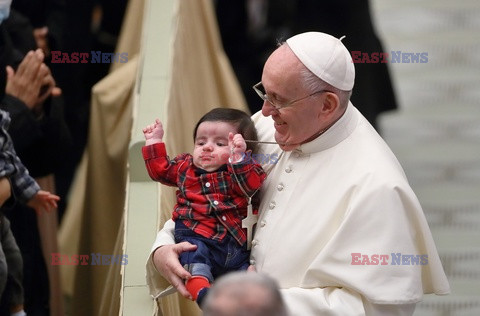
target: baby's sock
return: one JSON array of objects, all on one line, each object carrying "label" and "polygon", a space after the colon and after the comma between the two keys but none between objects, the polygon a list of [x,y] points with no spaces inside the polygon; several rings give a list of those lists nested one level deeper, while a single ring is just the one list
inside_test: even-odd
[{"label": "baby's sock", "polygon": [[197,301],[197,299],[201,298],[202,300],[205,295],[206,291],[206,289],[210,288],[210,283],[206,277],[202,276],[192,276],[191,278],[187,280],[186,285],[185,283],[186,288],[192,296],[193,300]]}]

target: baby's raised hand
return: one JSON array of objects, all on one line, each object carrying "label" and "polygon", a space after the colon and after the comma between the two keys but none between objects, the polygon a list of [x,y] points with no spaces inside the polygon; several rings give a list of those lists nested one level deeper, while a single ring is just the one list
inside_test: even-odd
[{"label": "baby's raised hand", "polygon": [[157,143],[161,143],[164,135],[164,132],[162,124],[159,119],[156,119],[154,123],[147,126],[143,129],[143,132],[146,140],[146,144],[144,145],[149,145]]},{"label": "baby's raised hand", "polygon": [[231,161],[232,163],[236,163],[242,161],[245,154],[246,148],[247,148],[246,143],[242,135],[241,134],[237,134],[233,135],[230,131],[228,141],[229,139],[229,144],[231,155]]}]

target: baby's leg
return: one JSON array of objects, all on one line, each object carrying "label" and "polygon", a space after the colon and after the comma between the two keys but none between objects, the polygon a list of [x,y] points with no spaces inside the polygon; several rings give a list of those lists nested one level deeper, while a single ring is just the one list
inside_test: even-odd
[{"label": "baby's leg", "polygon": [[200,305],[207,292],[208,289],[213,281],[212,268],[210,257],[210,252],[205,242],[202,241],[201,238],[186,238],[185,240],[193,244],[197,245],[197,249],[195,251],[185,252],[180,255],[180,261],[184,268],[191,273],[192,277],[185,282],[185,286],[192,296],[193,299]]},{"label": "baby's leg", "polygon": [[192,277],[191,278],[187,280],[185,284],[186,288],[192,296],[192,299],[197,302],[200,307],[202,303],[202,302],[206,295],[211,285],[210,281],[205,277],[200,275],[192,275]]}]

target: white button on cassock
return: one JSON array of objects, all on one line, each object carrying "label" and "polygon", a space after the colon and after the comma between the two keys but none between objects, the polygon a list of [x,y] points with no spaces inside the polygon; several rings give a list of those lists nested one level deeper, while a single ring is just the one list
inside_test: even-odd
[{"label": "white button on cassock", "polygon": [[270,201],[269,207],[271,210],[275,208],[276,204],[273,200],[271,203]]},{"label": "white button on cassock", "polygon": [[282,191],[284,189],[284,185],[282,184],[278,184],[277,186],[277,190],[280,191]]}]

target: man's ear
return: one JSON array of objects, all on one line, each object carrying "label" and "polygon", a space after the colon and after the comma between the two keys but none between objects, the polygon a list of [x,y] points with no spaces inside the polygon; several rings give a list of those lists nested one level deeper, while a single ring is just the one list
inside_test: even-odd
[{"label": "man's ear", "polygon": [[330,115],[336,111],[339,107],[340,105],[340,101],[338,96],[334,93],[330,92],[326,92],[323,99],[323,104],[322,111],[321,111],[323,115]]}]

